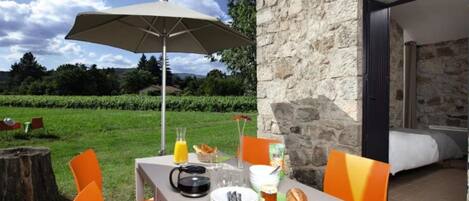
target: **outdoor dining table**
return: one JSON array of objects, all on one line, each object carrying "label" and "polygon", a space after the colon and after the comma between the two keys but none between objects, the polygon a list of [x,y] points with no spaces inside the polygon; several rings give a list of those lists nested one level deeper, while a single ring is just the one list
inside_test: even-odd
[{"label": "outdoor dining table", "polygon": [[[163,156],[135,159],[135,165],[136,199],[138,201],[144,201],[144,184],[145,182],[154,188],[154,195],[157,201],[209,201],[210,197],[209,195],[199,198],[192,198],[184,197],[172,188],[169,182],[169,175],[171,170],[176,166],[173,162],[173,155],[166,155],[168,156]],[[281,180],[279,187],[279,192],[285,193],[292,188],[300,188],[305,192],[309,201],[337,201],[341,200],[332,196],[288,178],[286,177]],[[188,164],[192,164],[208,166],[198,160],[196,154],[192,153],[189,156]],[[249,173],[249,164],[245,164],[243,171],[246,177]],[[225,163],[236,167],[236,160],[229,160]],[[217,188],[212,184],[211,191]],[[212,178],[210,179],[213,181],[216,179]]]}]

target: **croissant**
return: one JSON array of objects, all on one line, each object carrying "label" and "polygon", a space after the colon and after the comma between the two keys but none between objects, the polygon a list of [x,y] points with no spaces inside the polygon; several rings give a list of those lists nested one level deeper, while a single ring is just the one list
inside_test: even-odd
[{"label": "croissant", "polygon": [[287,193],[287,201],[308,201],[306,194],[300,189],[296,188],[291,188]]}]

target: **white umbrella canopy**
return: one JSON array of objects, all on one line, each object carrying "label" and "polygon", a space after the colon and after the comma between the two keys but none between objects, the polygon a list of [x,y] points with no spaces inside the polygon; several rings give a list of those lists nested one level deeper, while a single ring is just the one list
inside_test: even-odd
[{"label": "white umbrella canopy", "polygon": [[[159,1],[150,3],[140,4],[100,11],[88,12],[81,13],[77,16],[73,27],[67,35],[65,39],[69,39],[96,43],[116,47],[136,53],[152,53],[163,52],[163,61],[166,61],[166,52],[179,52],[205,54],[211,54],[224,49],[232,48],[252,44],[250,39],[221,22],[216,18],[185,8],[170,3],[166,1]],[[161,126],[161,147],[160,154],[164,156],[166,147],[165,99],[166,95],[166,62],[163,62],[162,77]]]},{"label": "white umbrella canopy", "polygon": [[162,38],[166,36],[166,47],[168,52],[182,52],[189,53],[210,54],[218,51],[224,49],[247,45],[251,43],[250,39],[229,27],[215,18],[186,8],[180,7],[169,2],[163,1],[141,4],[93,12],[80,13],[77,17],[73,27],[66,37],[66,39],[70,39],[97,43],[111,46],[137,53],[151,53],[163,51],[163,42]]}]

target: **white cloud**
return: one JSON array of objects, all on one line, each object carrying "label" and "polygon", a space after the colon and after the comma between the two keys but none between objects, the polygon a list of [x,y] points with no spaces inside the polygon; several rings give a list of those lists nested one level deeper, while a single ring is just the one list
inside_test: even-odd
[{"label": "white cloud", "polygon": [[97,61],[98,61],[98,66],[103,67],[111,67],[130,68],[133,63],[133,62],[121,55],[105,54],[106,55],[102,55]]},{"label": "white cloud", "polygon": [[104,9],[108,7],[105,4],[104,0],[33,0],[28,3],[20,3],[13,1],[8,0],[4,1],[0,1],[0,47],[10,47],[11,52],[7,58],[17,54],[17,51],[22,51],[22,53],[30,51],[38,55],[61,55],[67,53],[78,55],[83,51],[79,45],[75,43],[67,42],[63,39],[64,36],[71,26],[77,13],[84,11]]},{"label": "white cloud", "polygon": [[171,3],[174,3],[180,6],[186,7],[205,14],[216,17],[220,18],[221,20],[226,22],[227,21],[231,20],[231,17],[221,9],[220,5],[214,0],[171,0]]},{"label": "white cloud", "polygon": [[[17,61],[26,52],[31,51],[42,61],[46,61],[49,59],[58,59],[72,63],[96,64],[100,67],[131,67],[136,64],[137,60],[133,61],[129,60],[126,55],[114,54],[109,54],[105,52],[90,52],[87,46],[80,46],[78,42],[64,40],[64,36],[72,26],[75,16],[80,12],[94,10],[100,10],[108,8],[105,2],[112,3],[111,1],[103,0],[32,0],[27,3],[22,3],[9,0],[0,0],[0,49],[5,51],[1,56],[11,63]],[[170,62],[173,72],[177,72],[192,73],[204,75],[209,71],[213,69],[225,70],[224,64],[217,62],[211,62],[202,55],[192,54],[170,54]],[[224,21],[231,19],[221,8],[219,4],[214,0],[169,0],[173,3],[204,13],[208,15],[217,17]],[[59,62],[48,62],[53,64],[48,67],[56,67]]]},{"label": "white cloud", "polygon": [[171,68],[173,72],[178,73],[192,73],[200,75],[206,75],[210,71],[214,69],[218,69],[224,72],[226,69],[224,64],[219,62],[212,62],[207,58],[203,55],[195,54],[184,54],[178,53],[176,54],[169,54],[169,63]]}]

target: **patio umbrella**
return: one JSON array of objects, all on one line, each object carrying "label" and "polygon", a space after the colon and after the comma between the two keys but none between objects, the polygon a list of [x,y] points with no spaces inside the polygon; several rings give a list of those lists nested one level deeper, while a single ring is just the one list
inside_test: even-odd
[{"label": "patio umbrella", "polygon": [[[231,48],[251,44],[251,40],[218,20],[217,18],[210,16],[185,8],[172,4],[165,0],[163,1],[127,6],[100,11],[79,13],[76,19],[74,25],[65,38],[75,40],[84,41],[107,45],[137,53],[151,53],[162,52],[163,56],[163,61],[166,61],[166,52],[179,52],[205,54],[211,54],[223,49]],[[162,77],[161,126],[161,146],[160,155],[165,154],[165,138],[166,134],[165,113],[166,107],[165,103],[166,91],[166,62],[163,62]]]}]

